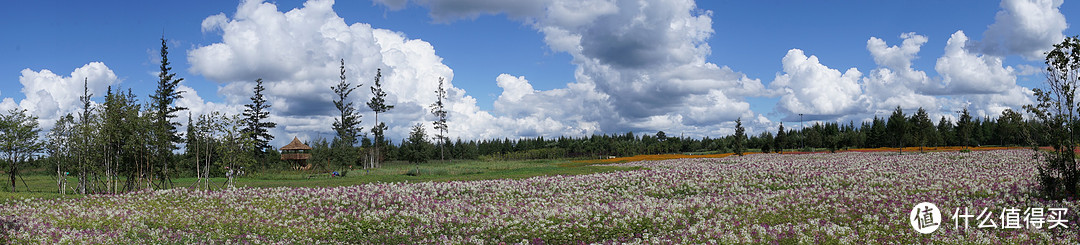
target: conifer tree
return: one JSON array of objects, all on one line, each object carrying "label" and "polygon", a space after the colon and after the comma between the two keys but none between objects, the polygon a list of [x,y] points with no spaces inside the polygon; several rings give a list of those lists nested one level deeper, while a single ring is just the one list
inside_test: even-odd
[{"label": "conifer tree", "polygon": [[385,144],[384,134],[387,127],[384,123],[380,123],[378,119],[379,114],[387,112],[389,110],[394,108],[394,105],[390,105],[386,104],[385,98],[387,95],[381,85],[381,69],[378,69],[374,80],[374,84],[371,88],[372,98],[367,104],[375,113],[375,126],[371,130],[375,139],[374,145],[375,149],[374,154],[375,165],[379,165],[377,163],[381,157],[380,146]]},{"label": "conifer tree", "polygon": [[276,123],[268,121],[270,105],[263,96],[265,89],[263,85],[263,81],[260,77],[256,82],[252,97],[250,97],[251,103],[245,105],[243,124],[246,126],[242,129],[242,133],[250,135],[254,146],[253,148],[256,159],[261,159],[264,152],[269,148],[269,141],[273,140],[274,136],[269,134],[268,130],[276,127]]},{"label": "conifer tree", "polygon": [[[154,155],[158,164],[161,169],[162,176],[161,180],[164,185],[171,185],[171,180],[168,173],[169,167],[169,163],[172,160],[173,150],[178,149],[176,144],[181,142],[181,138],[177,133],[176,129],[179,123],[171,122],[171,119],[177,117],[176,113],[188,108],[176,106],[175,102],[183,97],[182,92],[176,89],[183,78],[177,78],[175,73],[171,72],[170,62],[168,60],[168,47],[165,39],[162,36],[160,54],[161,56],[159,78],[156,91],[150,96],[152,105],[150,109],[153,110],[153,135]],[[166,186],[167,189],[172,186]]]},{"label": "conifer tree", "polygon": [[433,123],[436,132],[435,137],[440,149],[440,160],[445,161],[445,150],[444,146],[449,142],[449,138],[447,136],[448,127],[447,122],[447,112],[443,101],[447,96],[446,90],[444,88],[444,78],[440,77],[438,88],[435,92],[437,97],[436,102],[432,104],[431,113],[436,116],[437,119]]},{"label": "conifer tree", "polygon": [[357,142],[357,138],[362,130],[360,123],[361,116],[352,102],[347,99],[353,90],[363,85],[361,83],[353,87],[347,80],[344,60],[342,58],[340,69],[340,82],[335,86],[331,87],[337,97],[333,103],[340,113],[340,117],[334,120],[333,129],[338,133],[333,143],[337,163],[344,165],[356,161],[356,157],[354,147]]},{"label": "conifer tree", "polygon": [[741,117],[736,119],[735,133],[733,143],[734,153],[737,155],[742,156],[745,150],[744,140],[746,142],[746,137],[745,130],[741,123]]}]

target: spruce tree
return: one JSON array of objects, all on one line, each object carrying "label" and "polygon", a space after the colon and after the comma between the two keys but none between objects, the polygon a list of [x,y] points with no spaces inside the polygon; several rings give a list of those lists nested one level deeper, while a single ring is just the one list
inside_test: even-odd
[{"label": "spruce tree", "polygon": [[733,143],[734,153],[739,156],[742,156],[745,150],[744,140],[746,142],[746,137],[745,130],[741,123],[741,117],[736,119],[735,133]]},{"label": "spruce tree", "polygon": [[786,136],[782,122],[781,122],[779,126],[779,128],[774,141],[775,145],[774,150],[778,153],[782,154],[787,141]]},{"label": "spruce tree", "polygon": [[90,124],[92,115],[91,98],[93,94],[89,93],[88,84],[88,80],[84,77],[84,94],[78,98],[83,106],[83,111],[80,115],[79,120],[78,132],[76,136],[78,139],[77,154],[79,158],[77,170],[78,172],[78,184],[76,190],[79,194],[87,194],[88,177],[90,165],[90,156],[93,149],[91,143],[91,135],[93,130]]},{"label": "spruce tree", "polygon": [[[176,144],[181,142],[181,137],[177,134],[176,127],[180,124],[169,121],[173,118],[177,117],[176,113],[188,108],[176,106],[175,102],[183,97],[182,92],[177,90],[179,84],[184,78],[177,78],[175,73],[171,72],[170,62],[168,60],[168,47],[165,39],[162,36],[161,41],[160,55],[161,55],[159,78],[156,91],[150,96],[152,105],[153,115],[153,134],[154,155],[161,169],[162,177],[161,182],[166,185],[171,185],[171,180],[168,173],[169,167],[169,162],[172,160],[173,150],[178,149]],[[171,186],[166,186],[166,188],[171,188]]]},{"label": "spruce tree", "polygon": [[242,131],[242,133],[249,135],[254,143],[254,151],[256,159],[261,159],[266,150],[269,149],[269,141],[273,140],[274,136],[268,133],[268,130],[276,127],[276,123],[268,121],[269,111],[270,105],[263,96],[263,92],[265,88],[263,85],[263,81],[260,77],[256,82],[252,98],[250,97],[251,103],[245,105],[246,108],[243,113],[245,127]]}]

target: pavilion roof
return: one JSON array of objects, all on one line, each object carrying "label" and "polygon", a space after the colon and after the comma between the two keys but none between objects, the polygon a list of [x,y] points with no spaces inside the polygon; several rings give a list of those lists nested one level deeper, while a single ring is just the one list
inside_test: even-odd
[{"label": "pavilion roof", "polygon": [[299,141],[297,137],[294,136],[294,138],[289,144],[279,149],[282,150],[311,150],[312,148]]}]

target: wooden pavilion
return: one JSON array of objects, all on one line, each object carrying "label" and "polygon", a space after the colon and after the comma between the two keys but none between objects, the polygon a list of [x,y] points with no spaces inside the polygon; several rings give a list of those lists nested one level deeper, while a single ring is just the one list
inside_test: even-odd
[{"label": "wooden pavilion", "polygon": [[306,169],[310,168],[310,164],[306,162],[311,156],[310,152],[312,148],[299,141],[297,137],[294,136],[294,139],[290,143],[285,146],[280,148],[281,152],[281,160],[286,160],[293,164],[294,167],[298,169]]}]

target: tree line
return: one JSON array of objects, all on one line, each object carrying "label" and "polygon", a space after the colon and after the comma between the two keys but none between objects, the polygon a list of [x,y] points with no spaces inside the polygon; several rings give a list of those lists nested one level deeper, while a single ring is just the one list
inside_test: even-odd
[{"label": "tree line", "polygon": [[[1080,61],[1072,51],[1078,48],[1076,38],[1070,38],[1047,56],[1048,82],[1058,89],[1035,90],[1040,103],[1024,107],[1032,116],[1025,120],[1023,113],[1008,109],[995,117],[974,118],[966,108],[957,111],[957,121],[942,116],[934,124],[926,110],[919,108],[910,115],[898,106],[888,118],[877,117],[860,123],[816,122],[806,127],[793,128],[779,122],[777,130],[747,136],[740,117],[735,122],[735,133],[727,136],[698,138],[669,135],[663,131],[638,135],[634,133],[504,139],[452,140],[447,136],[452,129],[445,106],[446,92],[443,79],[439,78],[434,103],[428,107],[436,119],[431,122],[435,131],[430,137],[422,124],[413,125],[409,136],[396,144],[385,136],[386,124],[378,119],[395,108],[386,99],[381,70],[377,70],[370,87],[371,99],[362,105],[374,112],[374,125],[365,133],[359,107],[348,98],[364,84],[350,82],[346,76],[345,61],[341,60],[339,83],[329,89],[336,95],[332,103],[339,113],[330,127],[335,133],[333,140],[317,139],[306,142],[312,147],[310,163],[318,170],[340,170],[356,168],[377,168],[385,161],[423,162],[435,159],[509,160],[563,158],[587,158],[674,153],[729,153],[827,150],[834,151],[851,148],[1001,145],[1005,146],[1048,145],[1058,148],[1055,166],[1073,166],[1068,169],[1044,168],[1048,176],[1066,176],[1063,182],[1074,183],[1080,178],[1074,159],[1063,150],[1078,143],[1076,102],[1073,98]],[[173,188],[172,177],[197,177],[193,186],[205,188],[231,183],[213,183],[211,177],[234,176],[248,172],[295,168],[280,160],[280,153],[268,143],[275,138],[268,132],[277,125],[269,119],[270,104],[265,100],[262,79],[256,79],[249,102],[241,115],[227,115],[215,112],[194,117],[188,112],[186,133],[177,132],[177,117],[186,109],[175,104],[183,95],[177,88],[182,79],[171,72],[166,41],[162,37],[160,70],[157,88],[144,103],[130,90],[108,88],[103,103],[94,105],[85,80],[81,111],[62,116],[44,139],[39,139],[40,129],[36,117],[21,109],[0,114],[0,161],[5,161],[9,182],[4,188],[14,191],[19,173],[29,167],[45,167],[56,170],[59,190],[81,193],[116,193],[149,188]],[[78,178],[76,187],[65,187],[66,175]],[[1074,185],[1069,193],[1080,193]],[[181,144],[184,152],[176,154]]]},{"label": "tree line", "polygon": [[[629,156],[643,154],[693,153],[724,153],[806,151],[825,150],[833,151],[854,148],[960,146],[978,146],[989,145],[1010,146],[1047,145],[1046,139],[1030,132],[1040,131],[1040,125],[1030,120],[1025,120],[1020,112],[1007,109],[995,118],[988,117],[974,118],[965,108],[959,112],[959,120],[954,121],[942,116],[935,125],[926,110],[919,108],[912,114],[907,114],[898,106],[888,118],[876,117],[869,121],[858,123],[817,122],[802,128],[791,128],[779,123],[777,132],[765,132],[747,137],[739,119],[736,123],[736,134],[726,136],[698,138],[668,135],[662,131],[652,134],[635,134],[631,132],[620,134],[601,134],[578,137],[538,137],[513,139],[445,140],[443,144],[428,140],[422,127],[414,126],[408,138],[402,140],[400,144],[383,145],[384,159],[414,162],[421,162],[436,159],[508,160],[562,158],[592,158],[612,156]],[[330,163],[330,168],[334,168],[331,143],[316,140],[312,145],[315,162]],[[365,140],[360,148],[370,148],[370,143]]]}]

